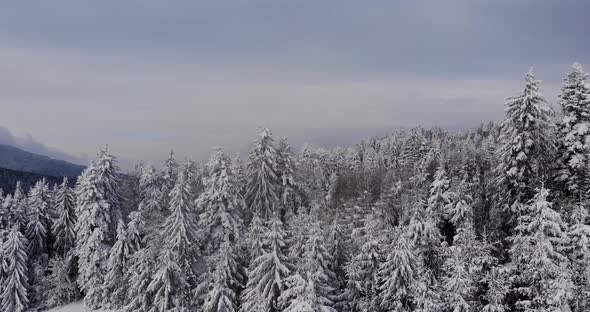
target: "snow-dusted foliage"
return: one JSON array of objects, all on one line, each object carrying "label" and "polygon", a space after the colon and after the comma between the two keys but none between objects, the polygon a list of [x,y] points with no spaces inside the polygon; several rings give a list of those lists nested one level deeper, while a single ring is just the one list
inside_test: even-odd
[{"label": "snow-dusted foliage", "polygon": [[117,240],[111,249],[108,261],[108,271],[105,277],[105,281],[103,286],[104,306],[111,308],[118,308],[124,305],[126,301],[127,289],[126,271],[128,268],[128,263],[131,252],[131,248],[127,231],[123,222],[119,221],[117,233]]},{"label": "snow-dusted foliage", "polygon": [[240,192],[241,187],[231,165],[230,159],[219,149],[211,158],[208,164],[208,178],[206,182],[206,188],[196,201],[197,208],[201,213],[199,220],[199,226],[204,232],[202,236],[203,241],[207,244],[206,248],[210,254],[217,250],[223,241],[229,241],[234,242],[242,237],[243,227],[242,215],[245,210],[245,205]]},{"label": "snow-dusted foliage", "polygon": [[264,248],[263,253],[252,261],[249,266],[248,280],[243,295],[241,308],[243,312],[249,311],[266,312],[278,311],[278,298],[285,289],[285,280],[291,272],[289,260],[286,255],[286,248],[285,239],[286,233],[280,220],[276,214],[270,220],[264,238]]},{"label": "snow-dusted foliage", "polygon": [[572,66],[571,72],[567,74],[562,85],[559,101],[563,115],[562,119],[558,125],[558,142],[561,168],[558,172],[558,180],[563,181],[568,191],[578,195],[582,194],[588,191],[588,169],[589,161],[588,156],[590,152],[590,86],[588,78],[588,74],[583,72],[582,64],[576,63]]},{"label": "snow-dusted foliage", "polygon": [[42,181],[38,181],[30,191],[28,199],[28,205],[27,217],[28,221],[26,231],[26,235],[29,242],[29,251],[30,257],[35,258],[39,257],[41,254],[48,253],[48,239],[50,226],[49,221],[48,208],[49,204],[46,197],[48,190],[47,185]]},{"label": "snow-dusted foliage", "polygon": [[153,279],[148,286],[147,291],[153,293],[154,298],[150,305],[150,312],[182,311],[182,309],[188,309],[188,306],[184,291],[188,285],[185,276],[186,275],[178,264],[175,253],[170,247],[165,247],[158,259],[158,268],[153,277]]},{"label": "snow-dusted foliage", "polygon": [[539,90],[540,81],[536,80],[532,70],[526,74],[524,90],[516,96],[508,97],[505,106],[505,116],[501,126],[501,145],[498,150],[499,165],[496,170],[498,190],[497,201],[503,205],[501,209],[510,209],[514,212],[520,205],[514,205],[524,203],[534,196],[532,191],[536,187],[540,187],[543,180],[549,178],[549,168],[551,164],[555,145],[551,138],[554,126],[551,122],[552,110],[548,107],[547,102]]},{"label": "snow-dusted foliage", "polygon": [[202,309],[203,312],[234,312],[238,311],[239,303],[239,299],[238,295],[243,287],[245,279],[245,271],[238,260],[236,259],[234,247],[231,244],[228,236],[226,240],[222,242],[218,254],[214,259],[215,263],[215,267],[212,273],[207,286],[208,290]]},{"label": "snow-dusted foliage", "polygon": [[77,299],[79,295],[78,288],[75,281],[73,269],[73,258],[71,252],[70,255],[64,257],[58,256],[50,260],[49,265],[49,274],[47,277],[47,282],[49,291],[47,298],[47,306],[52,307],[64,305],[69,303]]},{"label": "snow-dusted foliage", "polygon": [[379,305],[383,311],[411,311],[413,306],[416,294],[415,290],[419,280],[419,268],[420,262],[415,252],[412,242],[401,232],[391,247],[386,259],[380,266],[378,273],[380,284]]},{"label": "snow-dusted foliage", "polygon": [[52,225],[52,232],[55,239],[53,249],[62,256],[65,256],[75,245],[76,234],[75,229],[76,223],[75,200],[73,190],[69,187],[67,178],[64,178],[63,182],[58,188],[55,194],[54,203],[57,215]]},{"label": "snow-dusted foliage", "polygon": [[286,138],[280,138],[277,148],[277,165],[280,184],[280,197],[281,207],[288,211],[293,211],[298,208],[298,206],[301,202],[299,186],[297,180],[295,171],[296,167],[295,161],[293,157],[293,153],[290,145]]},{"label": "snow-dusted foliage", "polygon": [[77,279],[84,296],[84,303],[91,308],[97,308],[101,306],[103,301],[102,285],[108,269],[108,256],[111,246],[116,238],[113,234],[112,228],[116,226],[120,217],[119,207],[117,206],[119,202],[117,169],[114,157],[105,149],[99,153],[98,159],[89,165],[79,178],[76,187],[76,212],[77,216],[76,233],[76,245],[75,249],[78,260],[79,273]]},{"label": "snow-dusted foliage", "polygon": [[552,208],[552,204],[547,199],[549,192],[546,188],[540,188],[534,198],[525,207],[525,211],[518,221],[517,232],[512,239],[513,245],[510,251],[514,268],[514,274],[511,278],[513,289],[519,296],[515,305],[520,308],[531,310],[553,310],[564,311],[568,305],[568,301],[572,299],[573,286],[567,258],[559,252],[567,235],[563,232],[564,225],[559,214]]},{"label": "snow-dusted foliage", "polygon": [[28,259],[27,254],[27,239],[22,235],[17,226],[14,226],[8,235],[2,247],[3,251],[3,266],[6,266],[3,270],[5,275],[3,279],[1,302],[2,311],[7,311],[22,312],[27,310],[29,302],[28,295],[28,290],[27,263]]},{"label": "snow-dusted foliage", "polygon": [[176,265],[180,267],[183,275],[183,279],[191,281],[196,278],[194,271],[194,266],[199,249],[197,217],[192,200],[191,187],[187,179],[186,171],[182,170],[178,175],[176,184],[170,193],[170,214],[167,218],[162,226],[162,237],[167,248],[172,255]]},{"label": "snow-dusted foliage", "polygon": [[282,183],[279,179],[278,156],[277,152],[274,146],[274,141],[270,130],[265,128],[259,135],[250,154],[249,160],[247,164],[247,172],[246,203],[251,214],[256,215],[266,220],[272,217],[275,212],[283,206],[279,206],[280,191]]}]

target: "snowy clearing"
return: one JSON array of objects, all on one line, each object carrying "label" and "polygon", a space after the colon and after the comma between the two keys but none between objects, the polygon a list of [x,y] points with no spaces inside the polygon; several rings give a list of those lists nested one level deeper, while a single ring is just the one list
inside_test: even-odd
[{"label": "snowy clearing", "polygon": [[92,310],[86,307],[84,307],[83,303],[80,301],[63,306],[54,308],[49,310],[48,312],[87,312],[91,311],[96,312],[109,312],[101,309],[97,310]]}]

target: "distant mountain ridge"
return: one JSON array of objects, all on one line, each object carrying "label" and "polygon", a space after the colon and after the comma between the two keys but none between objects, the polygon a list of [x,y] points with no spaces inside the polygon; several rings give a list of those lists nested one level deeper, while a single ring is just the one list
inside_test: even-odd
[{"label": "distant mountain ridge", "polygon": [[28,152],[12,146],[0,144],[0,168],[37,174],[58,177],[76,177],[83,171],[85,167],[80,165],[74,164],[61,160],[54,159],[49,157]]}]

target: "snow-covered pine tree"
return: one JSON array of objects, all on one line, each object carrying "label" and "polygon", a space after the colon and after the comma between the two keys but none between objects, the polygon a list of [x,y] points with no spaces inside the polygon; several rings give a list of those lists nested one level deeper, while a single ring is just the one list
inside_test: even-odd
[{"label": "snow-covered pine tree", "polygon": [[240,239],[242,234],[243,221],[241,217],[245,209],[245,205],[241,195],[239,182],[233,171],[230,159],[219,149],[211,158],[207,166],[209,175],[206,184],[206,188],[196,201],[196,205],[201,214],[199,220],[199,225],[204,230],[203,241],[207,243],[206,249],[210,255],[215,253],[219,247],[224,241],[228,240],[233,243]]},{"label": "snow-covered pine tree", "polygon": [[10,228],[12,223],[11,219],[10,210],[12,203],[12,194],[6,194],[6,196],[3,196],[2,200],[0,203],[0,230],[6,230]]},{"label": "snow-covered pine tree", "polygon": [[398,235],[389,251],[385,261],[380,265],[378,273],[379,279],[379,300],[380,307],[384,311],[412,311],[414,297],[415,295],[414,291],[418,282],[418,277],[420,261],[414,251],[414,247],[410,239],[408,239],[404,233],[404,229],[396,232]]},{"label": "snow-covered pine tree", "polygon": [[450,193],[450,181],[447,176],[446,172],[442,163],[438,168],[434,175],[434,179],[430,187],[430,195],[428,199],[428,210],[432,212],[433,216],[437,225],[445,214],[448,209],[447,207],[451,204]]},{"label": "snow-covered pine tree", "polygon": [[590,84],[588,80],[588,74],[584,72],[581,64],[575,63],[572,67],[572,71],[568,73],[564,80],[559,97],[559,102],[563,114],[563,118],[558,125],[558,142],[560,158],[560,169],[558,173],[558,180],[563,181],[568,192],[572,194],[575,201],[581,195],[585,195],[588,191],[588,171],[590,148]]},{"label": "snow-covered pine tree", "polygon": [[273,144],[273,140],[271,132],[267,127],[259,134],[250,155],[247,165],[247,184],[245,197],[248,208],[251,215],[257,215],[267,221],[279,207],[279,202],[281,181],[279,181],[277,159],[278,157],[277,152]]},{"label": "snow-covered pine tree", "polygon": [[118,226],[117,240],[110,251],[108,262],[108,271],[106,274],[103,287],[103,295],[104,301],[103,305],[108,308],[115,309],[122,307],[126,303],[127,287],[128,286],[126,273],[129,268],[128,263],[130,258],[132,246],[130,244],[124,222],[120,219]]},{"label": "snow-covered pine tree", "polygon": [[296,166],[290,144],[286,137],[281,137],[277,147],[277,160],[279,180],[281,182],[280,193],[280,200],[283,207],[288,211],[295,211],[300,203],[299,192],[299,188],[295,174]]},{"label": "snow-covered pine tree", "polygon": [[74,194],[68,183],[68,179],[64,178],[63,182],[58,188],[55,194],[54,203],[57,216],[52,225],[52,231],[55,239],[54,244],[54,250],[63,257],[75,246],[75,241],[76,237],[75,226],[77,222],[75,208],[75,201]]},{"label": "snow-covered pine tree", "polygon": [[136,251],[145,246],[144,241],[145,236],[149,233],[153,233],[158,231],[164,219],[162,208],[160,204],[162,196],[156,170],[153,166],[147,165],[142,168],[140,179],[140,186],[141,198],[137,210],[130,213],[127,229],[129,241],[132,247],[132,252]]},{"label": "snow-covered pine tree", "polygon": [[29,301],[28,296],[27,259],[27,247],[28,243],[26,239],[21,233],[18,227],[14,226],[8,235],[6,242],[3,244],[4,256],[7,259],[5,272],[6,276],[3,283],[1,305],[3,311],[7,311],[22,312],[27,310]]},{"label": "snow-covered pine tree", "polygon": [[473,209],[471,205],[473,200],[468,191],[468,183],[465,176],[461,181],[457,190],[451,193],[450,200],[451,198],[451,204],[447,206],[446,213],[450,222],[457,228],[461,227],[461,226],[467,222],[473,222]]},{"label": "snow-covered pine tree", "polygon": [[504,267],[493,267],[487,274],[485,280],[488,289],[484,297],[486,303],[483,307],[481,312],[502,312],[509,311],[505,301],[506,296],[509,294],[510,290],[508,278],[508,270]]},{"label": "snow-covered pine tree", "polygon": [[214,258],[216,264],[209,283],[209,289],[205,299],[202,312],[234,312],[238,311],[239,303],[239,293],[244,285],[245,277],[244,269],[236,258],[229,236],[226,236],[226,238],[220,246],[218,254]]},{"label": "snow-covered pine tree", "polygon": [[27,217],[28,221],[27,225],[26,234],[29,244],[29,256],[31,260],[36,259],[43,254],[48,254],[48,235],[49,230],[48,203],[45,199],[46,184],[39,180],[29,192]]},{"label": "snow-covered pine tree", "polygon": [[433,272],[438,270],[442,259],[438,255],[440,252],[442,236],[436,224],[436,219],[432,210],[425,204],[423,200],[418,200],[414,205],[413,212],[407,229],[409,237],[418,250],[419,255],[421,256],[427,269]]},{"label": "snow-covered pine tree", "polygon": [[20,181],[18,181],[15,190],[13,194],[10,209],[9,207],[10,221],[11,225],[17,225],[21,231],[21,232],[25,233],[27,224],[27,214],[26,216],[27,208],[27,200],[22,185]]},{"label": "snow-covered pine tree", "polygon": [[457,312],[467,312],[473,310],[473,303],[471,303],[475,289],[473,278],[470,271],[468,260],[464,256],[461,245],[457,245],[450,248],[451,250],[451,255],[446,260],[443,268],[446,275],[442,278],[443,298],[447,310]]},{"label": "snow-covered pine tree", "polygon": [[108,225],[109,229],[109,233],[105,233],[106,237],[105,237],[112,245],[116,240],[118,221],[122,218],[121,211],[121,201],[119,192],[120,186],[120,180],[116,157],[109,153],[107,145],[103,150],[101,150],[94,165],[96,171],[98,187],[103,195],[102,199],[106,201],[109,206],[108,212],[110,221]]},{"label": "snow-covered pine tree", "polygon": [[77,299],[79,295],[79,292],[74,278],[72,273],[73,266],[72,262],[73,260],[72,253],[68,253],[70,254],[64,257],[59,255],[50,259],[49,266],[49,274],[47,277],[47,283],[49,291],[47,295],[47,300],[46,304],[49,308],[67,304]]},{"label": "snow-covered pine tree", "polygon": [[169,193],[174,187],[176,183],[179,169],[179,165],[174,157],[174,152],[175,151],[171,150],[169,156],[164,163],[164,165],[161,171],[162,184],[160,205],[163,209],[167,209],[169,206]]},{"label": "snow-covered pine tree", "polygon": [[[551,133],[554,127],[551,121],[552,112],[543,96],[539,91],[540,80],[536,80],[531,69],[526,75],[524,89],[520,94],[507,98],[505,110],[505,117],[501,125],[500,146],[497,152],[500,161],[495,171],[496,177],[498,209],[505,211],[509,215],[502,220],[504,226],[517,216],[519,212],[515,211],[534,196],[534,189],[541,186],[541,182],[548,177],[549,169],[554,152],[554,144],[551,138]],[[510,231],[510,227],[504,230]]]},{"label": "snow-covered pine tree", "polygon": [[[194,271],[194,265],[199,251],[199,247],[197,218],[192,200],[191,187],[187,178],[186,170],[181,170],[178,175],[178,179],[174,187],[170,193],[170,214],[165,221],[162,227],[162,237],[164,241],[168,246],[175,262],[181,269],[182,279],[186,281],[191,285],[195,285],[196,275]],[[179,292],[185,292],[189,289],[176,290]]]},{"label": "snow-covered pine tree", "polygon": [[75,251],[78,258],[78,284],[85,295],[84,302],[89,308],[99,308],[103,301],[102,294],[102,286],[107,269],[108,256],[110,247],[116,239],[112,235],[112,229],[121,217],[118,205],[118,181],[114,157],[105,149],[99,153],[98,159],[90,164],[84,171],[78,179],[76,189],[76,212],[77,216],[76,233],[76,246]]},{"label": "snow-covered pine tree", "polygon": [[154,276],[147,289],[147,291],[154,294],[153,301],[151,304],[150,312],[182,311],[189,308],[186,301],[185,294],[188,284],[185,278],[186,274],[182,272],[182,268],[178,265],[176,253],[171,247],[164,247],[158,259],[158,268]]},{"label": "snow-covered pine tree", "polygon": [[263,220],[259,216],[254,216],[248,230],[246,239],[245,243],[249,254],[249,262],[253,261],[264,254],[264,238],[265,234],[268,230],[265,225]]},{"label": "snow-covered pine tree", "polygon": [[371,311],[377,309],[379,304],[378,299],[378,273],[379,267],[382,261],[382,256],[381,243],[375,233],[368,231],[364,238],[365,243],[361,245],[359,252],[351,260],[346,266],[346,270],[348,278],[347,287],[347,293],[348,299],[353,306],[353,311]]},{"label": "snow-covered pine tree", "polygon": [[552,205],[547,199],[549,191],[542,187],[528,204],[523,214],[518,220],[518,225],[515,230],[517,234],[512,237],[513,244],[510,250],[512,264],[515,269],[512,278],[514,291],[519,295],[516,305],[519,308],[531,310],[556,310],[567,311],[568,302],[572,297],[573,288],[568,260],[559,251],[565,238],[565,234],[562,230],[564,225],[559,214],[552,209]]},{"label": "snow-covered pine tree", "polygon": [[126,312],[147,312],[152,308],[154,300],[154,292],[148,290],[157,269],[159,253],[161,251],[163,242],[158,233],[153,233],[145,238],[148,244],[143,248],[134,253],[130,261],[128,293],[129,302],[122,310]]},{"label": "snow-covered pine tree", "polygon": [[574,285],[573,306],[575,311],[583,311],[590,310],[590,250],[589,246],[590,242],[590,225],[587,224],[588,220],[588,212],[583,200],[581,200],[573,209],[571,218],[571,224],[568,229],[568,241],[566,250],[569,257],[572,271],[572,278]]},{"label": "snow-covered pine tree", "polygon": [[333,271],[333,258],[326,247],[321,230],[321,225],[319,221],[314,221],[309,228],[309,236],[304,248],[303,258],[300,267],[298,268],[302,275],[306,278],[309,289],[313,295],[313,304],[315,311],[335,311],[333,305],[336,277]]},{"label": "snow-covered pine tree", "polygon": [[316,299],[312,283],[308,283],[303,276],[296,272],[285,280],[285,290],[278,299],[278,304],[282,309],[283,312],[313,312],[320,311],[316,306]]},{"label": "snow-covered pine tree", "polygon": [[250,263],[247,284],[242,299],[241,311],[246,312],[252,311],[263,312],[273,312],[278,311],[277,301],[282,292],[285,290],[284,279],[288,277],[291,271],[289,260],[285,254],[286,249],[285,236],[283,225],[276,212],[269,222],[269,227],[265,235],[264,244],[265,248],[264,252]]},{"label": "snow-covered pine tree", "polygon": [[344,232],[343,226],[339,223],[341,222],[340,218],[337,214],[329,227],[326,240],[328,252],[332,257],[333,260],[331,266],[336,276],[336,287],[341,288],[345,286],[346,278],[346,274],[344,270],[347,260],[348,255],[347,246],[347,238]]}]

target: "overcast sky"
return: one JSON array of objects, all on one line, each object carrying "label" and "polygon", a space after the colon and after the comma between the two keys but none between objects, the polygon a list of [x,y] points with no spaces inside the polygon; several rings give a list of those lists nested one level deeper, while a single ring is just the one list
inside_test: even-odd
[{"label": "overcast sky", "polygon": [[298,145],[304,142],[333,145],[351,143],[366,135],[381,134],[398,127],[438,125],[458,129],[501,118],[504,98],[517,92],[529,67],[534,66],[548,100],[554,102],[562,77],[575,60],[590,67],[590,1],[491,0],[487,1],[423,1],[281,0],[189,1],[54,0],[50,1],[15,1],[0,6],[0,139],[17,136],[21,142],[39,144],[79,156],[94,155],[100,146],[108,143],[112,151],[122,159],[160,162],[172,147],[181,159],[190,155],[197,160],[205,159],[216,145],[233,152],[244,150],[262,126],[270,127],[276,136],[287,136]]}]

